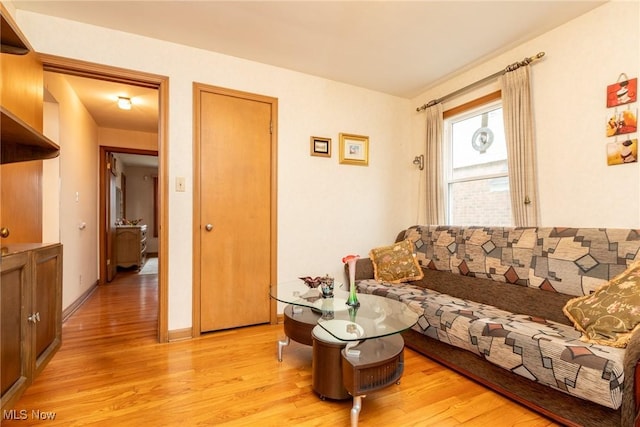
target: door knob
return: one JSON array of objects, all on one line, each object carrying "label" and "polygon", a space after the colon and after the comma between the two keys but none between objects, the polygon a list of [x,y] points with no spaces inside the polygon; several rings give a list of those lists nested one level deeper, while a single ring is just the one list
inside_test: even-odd
[{"label": "door knob", "polygon": [[208,231],[212,231],[213,227],[213,225],[211,224],[206,224],[205,228],[207,232]]},{"label": "door knob", "polygon": [[0,236],[1,238],[5,238],[8,237],[10,233],[8,228],[4,227],[1,227],[0,230]]}]

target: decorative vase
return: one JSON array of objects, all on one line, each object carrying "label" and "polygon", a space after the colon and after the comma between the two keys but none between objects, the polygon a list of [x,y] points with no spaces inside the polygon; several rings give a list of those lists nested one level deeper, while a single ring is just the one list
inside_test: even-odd
[{"label": "decorative vase", "polygon": [[357,306],[350,306],[348,310],[349,314],[350,321],[354,323],[356,322],[356,317],[358,309],[359,304],[359,302]]},{"label": "decorative vase", "polygon": [[358,255],[348,255],[342,259],[343,263],[347,263],[349,274],[349,296],[346,302],[346,304],[352,307],[359,307],[360,304],[357,298],[355,283],[355,269],[357,260],[360,258]]}]

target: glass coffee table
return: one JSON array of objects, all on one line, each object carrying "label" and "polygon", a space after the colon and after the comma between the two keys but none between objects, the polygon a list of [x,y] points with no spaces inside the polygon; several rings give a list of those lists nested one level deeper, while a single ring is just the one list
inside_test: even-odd
[{"label": "glass coffee table", "polygon": [[286,304],[284,311],[284,324],[285,338],[278,342],[278,360],[282,361],[282,349],[292,340],[313,346],[312,369],[313,390],[323,399],[346,399],[353,397],[354,404],[351,413],[352,426],[357,425],[362,398],[368,393],[398,382],[402,374],[404,342],[400,333],[412,327],[418,321],[418,315],[403,302],[376,295],[358,294],[359,307],[351,307],[346,304],[349,292],[343,284],[335,283],[333,298],[323,298],[319,288],[309,288],[302,280],[280,283],[270,291],[271,297]]}]

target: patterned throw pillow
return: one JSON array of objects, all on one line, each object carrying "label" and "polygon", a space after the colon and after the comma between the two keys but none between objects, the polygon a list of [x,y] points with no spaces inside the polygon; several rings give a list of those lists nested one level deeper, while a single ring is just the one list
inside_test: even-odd
[{"label": "patterned throw pillow", "polygon": [[390,246],[375,248],[369,252],[369,256],[372,261],[374,270],[374,278],[378,281],[382,281],[392,283],[398,283],[423,279],[424,274],[413,252],[413,243],[408,239]]},{"label": "patterned throw pillow", "polygon": [[583,334],[581,341],[623,348],[627,346],[633,332],[640,327],[640,260],[635,262],[622,273],[603,285],[592,294],[575,298],[567,302],[563,309],[566,316],[573,322],[575,327]]}]

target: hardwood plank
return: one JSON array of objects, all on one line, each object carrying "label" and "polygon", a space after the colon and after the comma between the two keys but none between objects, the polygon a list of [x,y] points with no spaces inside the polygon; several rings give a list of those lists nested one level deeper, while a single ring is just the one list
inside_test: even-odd
[{"label": "hardwood plank", "polygon": [[[323,401],[312,391],[311,370],[311,348],[294,342],[284,349],[283,363],[277,361],[277,341],[283,337],[283,325],[262,325],[205,334],[195,339],[161,344],[157,342],[157,275],[118,274],[116,281],[99,287],[63,325],[63,345],[54,358],[16,404],[15,410],[26,410],[27,420],[2,420],[2,426],[48,425],[142,426],[207,425],[246,426],[349,426],[352,401]],[[364,399],[359,426],[532,426],[555,426],[552,422],[408,349],[405,353],[405,372],[400,383],[370,394]],[[40,421],[35,419],[33,411],[55,415],[54,420]]]}]

